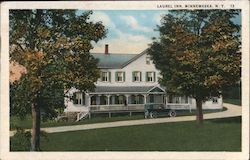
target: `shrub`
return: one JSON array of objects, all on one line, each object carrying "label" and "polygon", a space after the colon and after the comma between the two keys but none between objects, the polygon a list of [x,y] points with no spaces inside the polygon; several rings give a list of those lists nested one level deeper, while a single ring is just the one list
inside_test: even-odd
[{"label": "shrub", "polygon": [[24,131],[23,129],[19,128],[17,128],[17,130],[16,134],[12,137],[10,139],[10,150],[13,151],[28,151],[30,150],[30,146],[31,132],[29,131]]}]

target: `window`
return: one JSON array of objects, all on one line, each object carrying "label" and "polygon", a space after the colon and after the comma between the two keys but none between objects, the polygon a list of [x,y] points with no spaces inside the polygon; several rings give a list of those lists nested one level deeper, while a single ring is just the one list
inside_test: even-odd
[{"label": "window", "polygon": [[154,95],[149,95],[149,99],[150,103],[154,103]]},{"label": "window", "polygon": [[181,97],[173,97],[173,103],[180,103],[181,101]]},{"label": "window", "polygon": [[188,102],[188,97],[186,96],[182,96],[181,99],[181,103],[183,104],[187,104]]},{"label": "window", "polygon": [[212,99],[212,103],[218,103],[218,98],[217,97],[213,97]]},{"label": "window", "polygon": [[138,82],[141,81],[141,72],[137,71],[134,71],[133,74],[133,80],[134,82]]},{"label": "window", "polygon": [[74,98],[74,104],[77,104],[82,105],[83,103],[82,93],[78,92],[77,93],[76,92],[74,96],[75,100]]},{"label": "window", "polygon": [[125,72],[116,72],[116,81],[119,82],[124,82],[125,80]]},{"label": "window", "polygon": [[124,97],[122,96],[118,96],[118,104],[123,104],[124,102]]},{"label": "window", "polygon": [[149,82],[155,82],[155,72],[146,72],[146,81]]},{"label": "window", "polygon": [[141,97],[137,96],[135,98],[135,104],[139,104],[139,98]]},{"label": "window", "polygon": [[150,62],[150,57],[148,55],[146,58],[146,64],[148,64],[149,66]]},{"label": "window", "polygon": [[110,82],[111,78],[111,72],[101,72],[101,81],[106,82],[110,81],[108,82]]},{"label": "window", "polygon": [[108,73],[106,72],[102,72],[101,75],[101,80],[106,82],[107,80],[108,82]]}]

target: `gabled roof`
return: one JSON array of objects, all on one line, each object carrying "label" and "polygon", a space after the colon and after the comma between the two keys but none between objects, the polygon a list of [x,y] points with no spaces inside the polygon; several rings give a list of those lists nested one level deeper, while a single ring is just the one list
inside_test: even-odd
[{"label": "gabled roof", "polygon": [[110,69],[123,68],[143,55],[148,51],[146,50],[139,54],[125,54],[127,53],[122,54],[108,53],[110,54],[98,53],[91,53],[93,56],[99,60],[98,67],[104,69]]},{"label": "gabled roof", "polygon": [[122,65],[137,55],[135,54],[116,54],[112,53],[111,55],[111,53],[107,54],[101,53],[92,53],[93,56],[99,60],[98,67],[101,68],[107,69],[122,68]]},{"label": "gabled roof", "polygon": [[149,92],[165,92],[165,91],[162,87],[158,86],[155,86],[148,91]]},{"label": "gabled roof", "polygon": [[139,54],[138,54],[134,57],[122,65],[122,68],[126,66],[134,61],[143,55],[147,53],[148,49],[145,50]]}]

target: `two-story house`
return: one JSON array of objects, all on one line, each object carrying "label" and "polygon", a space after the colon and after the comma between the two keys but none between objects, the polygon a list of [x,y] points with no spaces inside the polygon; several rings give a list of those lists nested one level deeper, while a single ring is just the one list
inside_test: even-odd
[{"label": "two-story house", "polygon": [[[175,109],[195,109],[196,105],[194,99],[189,97],[175,97],[171,96],[171,99],[166,93],[164,88],[159,85],[158,80],[160,76],[160,72],[156,69],[146,50],[139,54],[111,54],[108,50],[108,45],[105,45],[105,53],[92,53],[93,56],[99,60],[98,66],[101,71],[100,79],[95,83],[96,87],[94,91],[85,93],[81,92],[76,89],[71,89],[68,93],[69,97],[74,95],[75,99],[74,102],[68,98],[65,100],[67,109],[64,111],[71,112],[81,112],[88,111],[95,112],[102,111],[143,110],[146,103],[164,103]],[[222,98],[217,98],[215,97],[203,104],[203,109],[222,109]]]}]

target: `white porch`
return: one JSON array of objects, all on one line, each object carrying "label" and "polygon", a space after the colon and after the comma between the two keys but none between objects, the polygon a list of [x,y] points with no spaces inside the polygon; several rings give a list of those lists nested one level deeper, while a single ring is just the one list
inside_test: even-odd
[{"label": "white porch", "polygon": [[[73,101],[68,99],[66,103],[67,107],[66,111],[71,112],[78,112],[87,111],[94,112],[117,111],[144,111],[144,105],[150,103],[160,103],[166,104],[167,107],[177,110],[196,110],[196,103],[194,99],[189,97],[183,96],[173,96],[171,97],[167,95],[163,89],[158,86],[144,87],[102,87],[98,86],[95,92],[84,93],[79,91],[74,92]],[[222,109],[222,98],[218,98],[214,103],[213,100],[205,102],[203,105],[203,109]]]},{"label": "white porch", "polygon": [[[68,108],[89,108],[90,111],[99,111],[132,110],[144,110],[144,104],[149,103],[166,103],[165,91],[161,88],[157,86],[149,86],[145,87],[118,87],[114,88],[110,87],[97,87],[97,89],[93,92],[86,93],[80,92],[74,92],[71,96],[71,102],[73,98],[73,103],[69,104],[70,100],[68,100],[67,107]],[[117,91],[120,90],[120,92]]]}]

